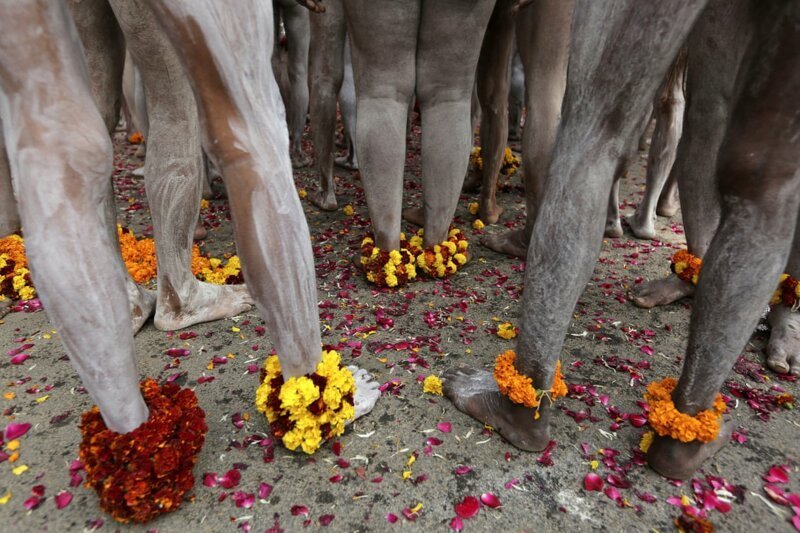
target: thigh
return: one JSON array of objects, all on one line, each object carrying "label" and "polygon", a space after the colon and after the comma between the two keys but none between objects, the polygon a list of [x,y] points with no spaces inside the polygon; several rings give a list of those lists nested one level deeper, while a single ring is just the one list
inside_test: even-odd
[{"label": "thigh", "polygon": [[421,0],[345,0],[344,2],[353,55],[353,64],[356,87],[359,97],[402,99],[409,98],[413,92],[415,73],[416,50],[421,8]]},{"label": "thigh", "polygon": [[484,35],[495,4],[495,0],[428,0],[423,2],[419,30],[419,39],[417,51],[417,93],[421,100],[431,97],[439,99],[460,99],[471,94],[478,60]]}]

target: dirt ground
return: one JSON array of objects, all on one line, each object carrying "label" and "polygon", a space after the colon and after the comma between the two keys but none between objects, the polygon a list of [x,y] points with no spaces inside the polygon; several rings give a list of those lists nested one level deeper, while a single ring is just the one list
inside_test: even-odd
[{"label": "dirt ground", "polygon": [[[625,237],[605,240],[594,274],[576,308],[561,356],[571,394],[558,402],[559,412],[553,417],[552,446],[546,453],[522,453],[439,397],[422,393],[421,379],[462,363],[489,368],[497,354],[515,345],[494,334],[500,321],[517,324],[525,262],[493,253],[478,244],[479,236],[522,224],[523,198],[517,177],[498,196],[506,210],[501,225],[474,231],[468,205],[473,195],[463,195],[454,221],[470,237],[471,262],[449,281],[418,281],[399,291],[375,290],[351,264],[369,221],[361,183],[351,173],[337,169],[340,210],[326,214],[303,202],[312,233],[318,283],[323,342],[339,349],[345,362],[365,367],[383,384],[384,393],[372,414],[356,422],[341,438],[310,456],[273,446],[266,423],[252,405],[259,374],[253,370],[273,348],[256,312],[175,332],[161,332],[148,323],[135,339],[140,374],[161,380],[178,375],[176,382],[196,390],[210,427],[195,472],[194,497],[179,510],[144,526],[118,525],[99,509],[96,494],[80,485],[81,471],[73,465],[78,451],[80,414],[92,405],[44,312],[13,312],[0,321],[0,349],[5,354],[26,345],[27,361],[12,365],[10,356],[0,356],[3,423],[26,422],[33,426],[19,441],[18,458],[12,463],[7,445],[0,468],[0,529],[7,531],[154,530],[168,532],[298,530],[445,530],[459,527],[455,507],[469,496],[499,501],[501,506],[482,505],[476,516],[461,520],[464,530],[547,531],[563,530],[674,531],[674,520],[695,506],[720,531],[791,531],[791,508],[771,499],[764,485],[798,493],[800,424],[794,411],[778,405],[780,393],[800,394],[798,384],[766,370],[762,350],[767,332],[757,332],[730,376],[725,389],[737,428],[734,438],[691,482],[673,483],[647,468],[638,449],[643,433],[641,399],[647,382],[678,374],[686,342],[691,300],[648,311],[635,308],[627,298],[632,285],[667,275],[671,253],[685,242],[679,217],[658,220],[659,240],[645,242]],[[130,176],[130,170],[141,165],[132,146],[118,138],[116,178],[120,223],[147,236],[150,224],[142,178]],[[202,249],[216,256],[235,252],[225,199],[215,199],[201,212],[210,234]],[[643,192],[643,156],[621,185],[623,214],[631,212]],[[405,187],[407,204],[420,204],[418,131],[410,145]],[[234,468],[242,474],[238,485],[229,489],[203,485],[206,474],[223,476]],[[586,491],[583,478],[594,471],[605,481],[601,491]],[[297,189],[314,189],[313,171],[296,171]],[[191,355],[176,359],[166,354],[169,348],[187,348]],[[780,472],[765,480],[773,465],[787,465]],[[342,213],[346,204],[354,207],[353,217]]]}]

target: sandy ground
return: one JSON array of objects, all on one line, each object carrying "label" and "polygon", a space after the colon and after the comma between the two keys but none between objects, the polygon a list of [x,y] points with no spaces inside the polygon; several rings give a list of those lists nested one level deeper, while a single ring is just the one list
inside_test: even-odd
[{"label": "sandy ground", "polygon": [[[553,447],[545,454],[523,453],[451,406],[446,399],[422,393],[421,379],[460,364],[489,367],[497,354],[515,345],[494,335],[499,321],[517,323],[524,262],[495,254],[478,244],[479,235],[502,230],[502,226],[473,231],[467,207],[473,196],[462,197],[455,222],[470,236],[472,259],[468,266],[447,282],[421,281],[395,292],[375,291],[350,264],[369,222],[360,181],[338,169],[339,211],[326,214],[303,202],[314,239],[323,341],[340,349],[345,361],[367,368],[386,388],[373,414],[357,422],[346,434],[311,457],[272,446],[266,422],[252,406],[259,374],[248,372],[248,365],[260,363],[272,347],[256,312],[188,329],[193,335],[158,331],[149,323],[135,339],[140,373],[161,380],[179,373],[178,383],[196,390],[210,427],[197,467],[193,498],[180,509],[145,526],[119,526],[99,509],[95,493],[71,481],[70,466],[77,457],[79,416],[92,405],[44,313],[11,313],[0,324],[0,347],[3,353],[28,343],[30,359],[17,366],[1,355],[3,427],[11,421],[32,423],[31,431],[19,439],[19,459],[0,463],[0,529],[7,531],[153,530],[164,531],[263,531],[272,527],[287,530],[446,530],[456,515],[455,506],[467,496],[495,495],[503,507],[483,506],[475,517],[463,520],[464,530],[550,531],[555,530],[672,530],[683,504],[704,507],[709,521],[723,531],[791,530],[789,507],[769,503],[763,477],[773,465],[788,465],[789,481],[784,490],[800,491],[797,463],[800,428],[795,412],[775,405],[780,390],[798,395],[798,384],[780,378],[763,367],[764,332],[749,344],[726,385],[737,429],[734,440],[689,483],[670,482],[645,467],[637,448],[646,427],[636,428],[645,383],[678,374],[686,341],[691,301],[646,312],[627,301],[631,286],[668,274],[668,256],[684,242],[680,217],[658,220],[659,241],[638,241],[626,236],[604,241],[594,275],[576,309],[561,356],[571,394],[559,403],[552,429]],[[140,234],[149,232],[143,180],[128,173],[142,162],[131,157],[134,148],[119,141],[116,178],[121,222]],[[235,252],[225,200],[217,199],[202,213],[210,235],[203,248],[214,255]],[[498,195],[507,210],[502,223],[511,228],[521,223],[522,196],[517,178]],[[622,184],[623,214],[642,197],[643,157]],[[406,185],[407,204],[420,203],[418,137],[411,144]],[[205,473],[224,474],[234,468],[242,473],[238,486],[228,490],[201,484]],[[593,470],[604,479],[603,491],[584,490],[583,478]],[[307,168],[296,173],[298,188],[313,189],[313,173]],[[35,485],[44,487],[44,497],[36,509],[25,509]],[[166,354],[169,348],[188,348],[192,355],[175,360]],[[74,499],[58,510],[55,495],[68,490]],[[262,482],[273,488],[267,499],[257,497]],[[354,216],[344,216],[341,206],[353,205]]]}]

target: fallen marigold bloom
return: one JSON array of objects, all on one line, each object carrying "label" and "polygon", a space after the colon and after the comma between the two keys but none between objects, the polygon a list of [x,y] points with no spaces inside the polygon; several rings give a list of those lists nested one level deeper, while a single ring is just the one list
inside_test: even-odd
[{"label": "fallen marigold bloom", "polygon": [[423,392],[435,395],[443,396],[443,386],[442,382],[438,376],[434,375],[429,375],[424,379],[423,384]]}]

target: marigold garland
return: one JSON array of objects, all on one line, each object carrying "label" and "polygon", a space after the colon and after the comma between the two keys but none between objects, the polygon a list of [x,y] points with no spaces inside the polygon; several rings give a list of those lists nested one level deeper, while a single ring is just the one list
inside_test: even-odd
[{"label": "marigold garland", "polygon": [[135,132],[128,137],[128,141],[132,144],[140,144],[144,141],[144,137],[142,133],[140,132]]},{"label": "marigold garland", "polygon": [[773,295],[771,302],[773,305],[781,303],[796,311],[800,308],[800,281],[785,273],[781,276],[779,284]]},{"label": "marigold garland", "polygon": [[326,441],[343,433],[346,422],[355,416],[354,402],[355,381],[351,371],[341,365],[340,355],[335,351],[323,351],[322,358],[314,373],[284,381],[278,357],[273,355],[266,359],[262,372],[261,384],[257,390],[255,405],[260,412],[265,413],[274,437],[281,440],[290,451],[301,447],[306,454],[312,454]]},{"label": "marigold garland", "polygon": [[382,250],[375,245],[373,236],[370,232],[361,242],[361,264],[366,274],[367,280],[380,287],[387,287],[391,288],[404,286],[410,281],[416,278],[415,254],[411,251],[409,243],[406,239],[404,234],[400,234],[400,250]]},{"label": "marigold garland", "polygon": [[707,443],[716,439],[720,429],[720,420],[727,406],[719,393],[716,398],[711,409],[700,411],[694,416],[683,413],[677,410],[672,399],[672,393],[677,384],[677,380],[673,378],[666,378],[660,381],[649,383],[644,398],[649,406],[648,421],[653,430],[660,436],[666,436],[682,442],[689,442],[698,441]]},{"label": "marigold garland", "polygon": [[140,384],[141,390],[150,411],[149,419],[136,429],[126,434],[115,433],[107,428],[96,406],[83,414],[80,426],[82,437],[79,454],[86,472],[86,486],[95,489],[100,499],[100,506],[119,522],[145,522],[159,515],[179,509],[185,495],[194,485],[193,468],[204,441],[207,428],[204,411],[199,407],[195,393],[189,389],[182,389],[174,384],[159,385],[152,379],[147,378]]},{"label": "marigold garland", "polygon": [[494,373],[495,380],[501,393],[506,396],[513,402],[529,408],[538,408],[542,395],[549,393],[551,401],[567,395],[567,387],[561,371],[561,362],[557,361],[553,384],[549,391],[538,391],[533,387],[531,378],[521,374],[516,370],[515,365],[516,353],[512,350],[507,350],[496,358]]},{"label": "marigold garland", "polygon": [[[702,260],[686,250],[679,250],[671,257],[671,267],[673,272],[683,281],[697,285],[702,267]],[[777,287],[773,294],[770,304],[775,305],[782,303],[796,312],[800,307],[800,282],[789,274],[783,273]]]},{"label": "marigold garland", "polygon": [[[509,178],[517,172],[520,166],[521,162],[520,158],[514,154],[512,150],[508,147],[505,147],[503,155],[503,160],[498,179],[501,175]],[[474,147],[471,152],[470,157],[470,162],[476,169],[481,170],[483,169],[483,164],[482,151],[480,147]]]},{"label": "marigold garland", "polygon": [[680,279],[688,283],[697,284],[702,266],[702,260],[686,250],[679,250],[671,257],[671,269]]},{"label": "marigold garland", "polygon": [[0,302],[8,299],[15,300],[30,300],[36,297],[36,292],[32,284],[25,251],[24,239],[19,235],[13,234],[0,239]]},{"label": "marigold garland", "polygon": [[417,267],[430,276],[438,278],[444,278],[453,274],[468,261],[468,243],[465,236],[459,229],[451,227],[448,233],[448,238],[441,243],[423,249],[423,240],[424,230],[420,229],[409,241],[411,251],[417,258]]}]

